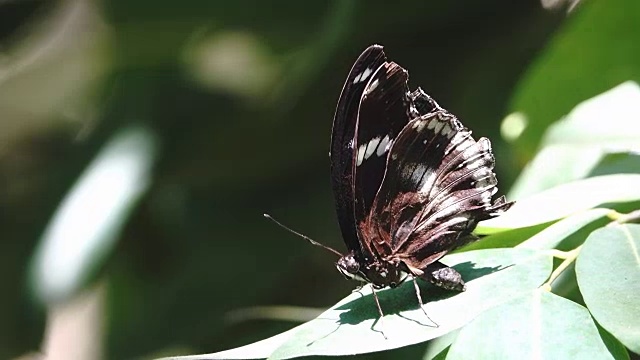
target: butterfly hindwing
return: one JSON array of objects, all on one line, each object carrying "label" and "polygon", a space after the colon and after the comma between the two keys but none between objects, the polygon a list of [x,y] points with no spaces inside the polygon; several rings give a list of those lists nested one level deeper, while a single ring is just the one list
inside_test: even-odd
[{"label": "butterfly hindwing", "polygon": [[411,121],[401,132],[390,150],[384,179],[369,217],[370,224],[376,226],[381,237],[385,239],[384,244],[369,244],[384,256],[404,261],[410,267],[421,269],[436,261],[445,254],[473,239],[471,232],[479,221],[495,216],[510,206],[503,198],[491,200],[497,189],[497,181],[493,172],[494,160],[489,141],[483,137],[477,141],[472,138],[471,133],[453,116],[442,109]]}]

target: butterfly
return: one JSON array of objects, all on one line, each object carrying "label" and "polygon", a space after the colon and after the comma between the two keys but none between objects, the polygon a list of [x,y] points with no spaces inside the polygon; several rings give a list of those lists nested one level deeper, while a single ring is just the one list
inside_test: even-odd
[{"label": "butterfly", "polygon": [[347,278],[371,284],[381,319],[383,312],[375,291],[386,287],[395,288],[409,278],[413,281],[420,306],[424,310],[416,279],[420,278],[446,290],[465,291],[465,284],[461,275],[454,269],[438,261],[449,252],[479,238],[472,233],[479,221],[499,216],[512,205],[504,196],[494,198],[498,190],[490,141],[486,138],[474,139],[469,131],[456,117],[440,106],[420,88],[410,92],[408,85],[408,72],[395,62],[388,61],[381,45],[372,45],[361,54],[352,67],[342,89],[334,117],[330,149],[331,179],[337,215],[343,239],[348,249],[346,255],[297,233],[314,244],[325,248],[340,256],[335,267]]},{"label": "butterfly", "polygon": [[[332,184],[338,218],[343,238],[349,251],[336,262],[337,268],[344,276],[371,284],[374,289],[397,286],[408,278],[422,278],[441,288],[461,291],[465,289],[464,279],[457,271],[439,262],[445,254],[478,238],[471,233],[479,222],[499,215],[513,205],[502,196],[493,199],[498,189],[493,169],[495,161],[488,138],[474,139],[468,129],[453,115],[441,107],[420,88],[412,92],[408,89],[408,72],[399,65],[386,59],[382,46],[372,45],[359,56],[348,75],[339,99],[333,123],[330,158]],[[418,300],[423,304],[418,291]],[[381,316],[382,312],[376,297]]]}]

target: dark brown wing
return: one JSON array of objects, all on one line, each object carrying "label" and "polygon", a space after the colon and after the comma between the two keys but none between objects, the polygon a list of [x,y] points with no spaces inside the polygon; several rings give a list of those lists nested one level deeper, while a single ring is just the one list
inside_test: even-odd
[{"label": "dark brown wing", "polygon": [[349,250],[353,251],[358,258],[362,258],[362,250],[358,239],[354,215],[353,170],[355,134],[359,105],[364,90],[370,78],[375,72],[386,60],[382,47],[378,45],[372,45],[361,54],[354,64],[343,87],[334,117],[330,151],[331,177],[333,190],[336,206],[336,210],[344,242]]},{"label": "dark brown wing", "polygon": [[365,220],[371,209],[375,197],[381,185],[385,170],[388,152],[397,136],[410,120],[410,107],[409,92],[407,84],[408,75],[405,69],[392,62],[385,62],[370,79],[361,99],[356,130],[357,135],[355,144],[354,169],[355,178],[353,184],[355,218],[357,225]]},{"label": "dark brown wing", "polygon": [[493,172],[494,160],[489,140],[485,138],[474,140],[469,131],[452,115],[441,109],[433,113],[422,116],[410,122],[401,132],[390,150],[385,176],[367,221],[375,233],[368,235],[372,250],[390,260],[394,259],[401,260],[411,267],[423,269],[449,252],[473,239],[471,233],[479,221],[496,216],[512,205],[502,197],[493,200],[493,196],[497,191],[497,180]]}]

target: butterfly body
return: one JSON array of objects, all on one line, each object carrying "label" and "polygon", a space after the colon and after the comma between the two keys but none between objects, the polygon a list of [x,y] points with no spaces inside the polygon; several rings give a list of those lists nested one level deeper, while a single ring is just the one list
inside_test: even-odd
[{"label": "butterfly body", "polygon": [[394,288],[400,284],[406,279],[407,271],[402,269],[403,265],[402,263],[390,261],[382,259],[362,264],[356,259],[353,252],[341,257],[338,261],[336,265],[339,271],[348,278],[372,284],[377,290],[388,286]]}]

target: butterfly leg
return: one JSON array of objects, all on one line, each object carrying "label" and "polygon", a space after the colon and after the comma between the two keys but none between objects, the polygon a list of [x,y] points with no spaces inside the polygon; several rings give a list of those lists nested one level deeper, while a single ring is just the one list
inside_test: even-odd
[{"label": "butterfly leg", "polygon": [[435,327],[439,327],[437,323],[431,319],[427,313],[422,300],[419,287],[416,280],[416,277],[411,275],[411,276],[414,286],[416,294],[420,307],[425,315],[429,321],[436,325],[435,326]]},{"label": "butterfly leg", "polygon": [[[372,293],[378,309],[380,315],[379,320],[381,329],[380,331],[384,338],[388,339],[385,333],[384,332],[384,328],[383,319],[384,315],[381,308],[379,300],[376,293],[375,288],[371,284]],[[372,324],[372,328],[373,330],[373,326]]]},{"label": "butterfly leg", "polygon": [[352,289],[352,293],[356,292],[360,292],[362,289],[362,288],[367,284],[363,282],[361,283],[353,290]]},{"label": "butterfly leg", "polygon": [[456,270],[445,265],[439,262],[435,262],[427,266],[423,271],[424,273],[421,277],[434,285],[441,288],[448,290],[465,291],[465,283],[460,274]]}]

